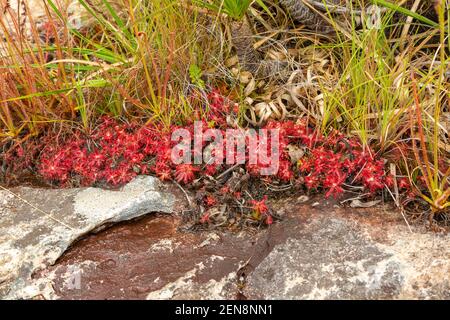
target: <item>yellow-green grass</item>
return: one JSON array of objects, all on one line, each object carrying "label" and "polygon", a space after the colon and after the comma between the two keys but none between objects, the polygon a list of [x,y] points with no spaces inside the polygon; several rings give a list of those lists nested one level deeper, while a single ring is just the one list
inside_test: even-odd
[{"label": "yellow-green grass", "polygon": [[[79,126],[89,129],[100,114],[128,117],[138,117],[162,122],[167,125],[181,121],[190,116],[192,106],[185,98],[189,86],[189,68],[191,64],[202,65],[204,47],[200,47],[197,27],[199,23],[196,11],[183,6],[177,0],[124,1],[122,6],[117,7],[104,0],[102,8],[93,8],[83,0],[78,0],[91,16],[89,27],[80,30],[70,29],[67,16],[52,0],[48,0],[48,19],[54,38],[54,43],[41,43],[37,29],[32,27],[32,39],[19,39],[7,38],[3,45],[5,53],[1,60],[0,71],[3,87],[0,94],[0,105],[1,137],[17,137],[24,133],[36,134],[44,123],[66,123],[71,126]],[[50,54],[54,59],[48,60]]]},{"label": "yellow-green grass", "polygon": [[[322,121],[322,130],[326,133],[331,127],[341,130],[345,130],[358,136],[364,145],[376,146],[380,154],[387,154],[398,147],[399,143],[407,142],[414,154],[413,159],[409,158],[396,164],[404,174],[408,174],[413,185],[418,185],[417,176],[424,176],[427,192],[418,191],[434,210],[438,211],[450,206],[448,199],[450,195],[448,160],[450,149],[448,138],[448,128],[442,115],[444,110],[449,108],[450,86],[444,74],[449,71],[449,3],[441,0],[436,7],[440,23],[428,23],[432,28],[416,28],[421,31],[405,37],[401,30],[429,21],[425,19],[412,19],[402,24],[393,22],[395,10],[389,10],[382,14],[378,28],[369,28],[363,23],[363,28],[356,28],[353,18],[349,25],[350,33],[342,33],[332,48],[333,52],[341,63],[337,72],[340,76],[338,83],[331,91],[324,86],[324,109]],[[417,18],[417,14],[410,12],[409,16]],[[404,8],[398,12],[405,13]]]}]

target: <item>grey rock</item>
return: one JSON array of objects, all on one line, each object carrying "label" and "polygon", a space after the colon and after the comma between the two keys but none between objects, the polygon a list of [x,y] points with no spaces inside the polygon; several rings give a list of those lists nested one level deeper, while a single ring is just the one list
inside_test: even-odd
[{"label": "grey rock", "polygon": [[[430,233],[410,232],[405,225],[394,225],[386,230],[379,226],[362,224],[343,218],[334,218],[328,215],[318,215],[302,226],[296,234],[291,233],[286,241],[275,246],[268,256],[260,263],[248,277],[245,292],[247,298],[272,299],[450,299],[450,235],[441,235]],[[383,234],[383,241],[379,237],[379,233]]]},{"label": "grey rock", "polygon": [[132,219],[153,212],[172,213],[175,197],[170,193],[162,190],[159,181],[155,178],[148,176],[139,176],[118,191],[106,190],[95,188],[69,189],[36,189],[23,187],[10,191],[0,191],[0,299],[30,298],[46,289],[32,284],[32,273],[52,265],[66,250],[72,243],[84,235],[101,229],[110,224]]}]

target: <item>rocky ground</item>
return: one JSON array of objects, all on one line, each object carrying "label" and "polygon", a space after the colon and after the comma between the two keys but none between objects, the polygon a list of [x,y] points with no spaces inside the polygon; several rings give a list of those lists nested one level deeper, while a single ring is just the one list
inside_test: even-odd
[{"label": "rocky ground", "polygon": [[246,230],[239,233],[215,230],[211,231],[185,232],[178,228],[183,225],[179,214],[185,205],[185,196],[176,186],[162,185],[152,177],[138,177],[119,191],[102,190],[93,188],[57,190],[24,188],[0,191],[0,298],[5,299],[297,299],[450,299],[450,235],[429,232],[420,226],[408,227],[399,212],[387,206],[367,208],[343,208],[331,202],[299,196],[277,201],[271,204],[284,219],[265,230]]}]

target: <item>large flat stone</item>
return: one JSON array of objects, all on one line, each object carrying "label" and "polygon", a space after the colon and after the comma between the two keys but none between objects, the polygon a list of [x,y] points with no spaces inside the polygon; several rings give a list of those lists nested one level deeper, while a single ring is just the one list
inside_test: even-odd
[{"label": "large flat stone", "polygon": [[[284,234],[285,240],[280,241],[278,236],[273,237],[273,249],[252,271],[248,277],[244,294],[251,299],[450,299],[450,235],[425,232],[419,228],[413,227],[411,231],[404,223],[373,223],[366,209],[358,210],[366,219],[357,219],[349,212],[347,216],[340,210],[332,209],[327,214],[310,209],[315,214],[302,223],[295,223],[296,218],[287,221],[285,226],[278,225],[278,234]],[[385,214],[386,222],[395,212]]]},{"label": "large flat stone", "polygon": [[40,289],[30,283],[33,272],[53,264],[66,250],[71,244],[82,236],[110,224],[135,218],[151,212],[172,213],[175,198],[171,193],[162,190],[160,182],[155,178],[141,175],[118,191],[104,190],[96,188],[70,189],[46,189],[18,188],[10,191],[0,191],[0,298],[26,298],[34,296]]},{"label": "large flat stone", "polygon": [[[158,214],[128,223],[119,224],[99,233],[93,234],[79,241],[54,265],[38,273],[35,278],[36,284],[43,285],[42,296],[47,299],[202,299],[235,299],[237,294],[237,272],[242,264],[254,253],[252,245],[257,238],[245,232],[233,234],[214,231],[206,232],[179,232],[178,228],[183,225],[180,218],[174,215],[162,215]],[[45,289],[48,283],[52,283],[51,288]]]}]

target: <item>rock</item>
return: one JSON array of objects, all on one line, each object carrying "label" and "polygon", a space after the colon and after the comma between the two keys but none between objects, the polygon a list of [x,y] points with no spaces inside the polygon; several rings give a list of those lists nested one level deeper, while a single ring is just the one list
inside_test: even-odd
[{"label": "rock", "polygon": [[299,228],[288,227],[283,230],[288,233],[287,240],[275,245],[269,255],[261,261],[248,277],[244,294],[251,299],[433,299],[450,299],[450,235],[439,235],[431,233],[422,233],[417,230],[410,232],[406,225],[395,224],[387,228],[372,224],[363,223],[343,217],[338,217],[331,213],[325,215],[320,213]]},{"label": "rock", "polygon": [[6,299],[21,298],[30,298],[44,289],[31,284],[32,274],[53,264],[66,250],[71,244],[81,237],[93,231],[97,231],[106,226],[118,222],[128,220],[153,212],[172,213],[175,199],[171,193],[162,191],[159,181],[155,178],[148,176],[141,176],[136,178],[120,190],[116,191],[104,190],[96,188],[72,189],[62,189],[58,190],[48,189],[19,188],[12,190],[16,196],[7,191],[0,191],[0,260],[0,298]]},{"label": "rock", "polygon": [[195,281],[195,277],[197,274],[198,270],[202,270],[206,267],[200,263],[197,267],[189,271],[184,275],[173,282],[167,284],[162,288],[158,290],[150,292],[145,299],[152,300],[165,300],[169,299],[180,300],[199,300],[212,299],[216,300],[227,299],[234,299],[236,295],[237,289],[236,285],[237,281],[236,273],[232,272],[222,278],[218,281],[211,279],[205,283],[200,283]]},{"label": "rock", "polygon": [[79,241],[54,265],[38,273],[35,278],[36,283],[52,283],[54,290],[50,295],[46,292],[42,293],[45,297],[67,299],[235,299],[237,290],[237,272],[243,262],[247,261],[253,252],[252,246],[257,238],[245,233],[240,234],[209,232],[178,232],[182,220],[178,216],[157,214],[125,224],[116,225],[100,233],[93,234]]},{"label": "rock", "polygon": [[[124,224],[120,224],[83,238],[71,247],[55,264],[51,265],[66,247],[69,241],[63,238],[60,245],[37,232],[31,234],[23,226],[21,238],[15,246],[8,245],[8,255],[1,255],[0,263],[3,276],[11,272],[15,273],[9,294],[3,297],[41,297],[47,299],[275,299],[450,299],[450,234],[435,234],[420,225],[407,226],[399,212],[389,207],[353,208],[336,207],[316,198],[303,202],[296,197],[272,201],[272,208],[278,212],[284,211],[283,219],[264,230],[248,230],[239,233],[214,231],[192,232],[178,232],[183,223],[181,216],[157,214]],[[83,205],[65,204],[68,200],[61,200],[59,208],[78,208],[76,222],[80,216],[86,217],[96,203],[106,207],[103,220],[116,221],[105,217],[107,211],[126,219],[131,215],[127,205],[117,206],[107,201],[83,201]],[[2,220],[12,215],[11,201],[17,202],[7,194],[0,194],[0,203],[6,203],[0,213]],[[60,230],[50,233],[53,237],[70,233],[52,221],[51,226]],[[136,189],[133,199],[140,199],[137,185],[132,185],[119,193],[130,193]],[[34,245],[25,252],[22,243],[50,242],[50,246]],[[86,190],[73,190],[73,198],[84,199]],[[55,195],[48,196],[47,208],[56,208]],[[63,223],[76,224],[68,216],[62,216]],[[32,254],[48,247],[49,254]],[[31,267],[42,270],[35,272],[30,282]],[[92,229],[98,228],[97,224],[84,222]],[[91,188],[90,194],[106,192]],[[70,190],[53,190],[54,194]],[[18,212],[28,214],[22,206]],[[45,256],[51,260],[43,262],[41,256]],[[32,203],[39,203],[44,195]],[[312,207],[313,202],[319,202],[318,206]],[[20,261],[23,265],[18,267],[16,261]],[[35,268],[41,261],[42,268]],[[99,219],[95,213],[93,220]]]}]

